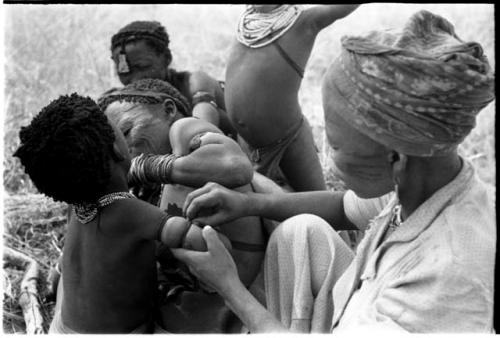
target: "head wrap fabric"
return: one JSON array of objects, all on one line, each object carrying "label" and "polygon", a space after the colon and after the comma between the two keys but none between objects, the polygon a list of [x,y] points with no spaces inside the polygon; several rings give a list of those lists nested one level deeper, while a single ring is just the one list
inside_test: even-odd
[{"label": "head wrap fabric", "polygon": [[480,45],[474,42],[463,42],[455,33],[453,25],[445,19],[426,11],[414,13],[401,32],[385,31],[372,32],[365,37],[345,37],[341,38],[342,50],[340,57],[332,64],[325,78],[325,82],[341,116],[356,129],[379,143],[408,155],[419,156],[441,156],[455,150],[475,125],[475,118],[478,112],[494,99],[494,75]]},{"label": "head wrap fabric", "polygon": [[167,99],[171,99],[175,104],[178,110],[183,116],[191,116],[191,106],[185,97],[174,87],[168,82],[156,79],[142,79],[131,83],[125,87],[117,88],[113,88],[104,93],[98,100],[98,104],[104,112],[107,106],[116,101],[121,101],[146,104],[157,104],[162,103]]},{"label": "head wrap fabric", "polygon": [[111,49],[112,51],[117,47],[125,43],[137,40],[145,39],[151,41],[162,49],[168,49],[169,41],[169,37],[164,27],[158,21],[134,21],[120,29],[116,34],[112,36],[111,43]]}]

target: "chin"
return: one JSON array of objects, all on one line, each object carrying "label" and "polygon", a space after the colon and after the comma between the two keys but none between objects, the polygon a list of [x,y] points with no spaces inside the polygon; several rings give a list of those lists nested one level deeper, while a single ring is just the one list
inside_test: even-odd
[{"label": "chin", "polygon": [[356,195],[358,197],[362,199],[368,199],[377,198],[385,195],[391,191],[391,189],[387,190],[387,189],[374,188],[370,189],[371,188],[366,186],[361,188],[359,186],[357,187],[352,187],[346,184],[348,189],[352,190]]}]

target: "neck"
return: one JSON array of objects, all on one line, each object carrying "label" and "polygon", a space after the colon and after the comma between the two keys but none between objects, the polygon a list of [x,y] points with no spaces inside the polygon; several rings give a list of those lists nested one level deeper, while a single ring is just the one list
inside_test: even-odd
[{"label": "neck", "polygon": [[125,173],[125,169],[117,164],[116,162],[111,162],[111,177],[108,184],[105,189],[104,192],[105,195],[112,193],[119,192],[128,192],[129,190],[127,176]]},{"label": "neck", "polygon": [[461,169],[462,165],[462,161],[457,153],[442,157],[427,158],[409,157],[407,169],[399,187],[399,199],[402,206],[402,219],[404,220],[437,191],[452,181],[457,176]]}]

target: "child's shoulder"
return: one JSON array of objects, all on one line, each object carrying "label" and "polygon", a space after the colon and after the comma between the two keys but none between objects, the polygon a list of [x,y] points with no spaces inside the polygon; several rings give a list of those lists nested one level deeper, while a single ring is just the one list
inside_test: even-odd
[{"label": "child's shoulder", "polygon": [[115,202],[113,208],[110,208],[111,213],[107,213],[110,216],[111,224],[119,224],[120,227],[128,227],[126,226],[134,227],[137,223],[158,222],[164,218],[165,218],[166,213],[157,207],[137,198],[132,199],[126,199]]},{"label": "child's shoulder", "polygon": [[155,206],[139,199],[124,199],[114,203],[114,209],[111,209],[111,218],[109,224],[111,228],[115,228],[122,233],[135,234],[141,237],[147,238],[152,237],[148,234],[151,233],[155,230],[149,231],[149,229],[156,229],[157,226],[165,223],[168,218],[168,214]]},{"label": "child's shoulder", "polygon": [[137,217],[139,218],[143,218],[148,215],[157,216],[164,214],[159,208],[149,203],[137,198],[131,199],[126,199],[119,201],[118,207],[120,208],[120,216],[133,219]]}]

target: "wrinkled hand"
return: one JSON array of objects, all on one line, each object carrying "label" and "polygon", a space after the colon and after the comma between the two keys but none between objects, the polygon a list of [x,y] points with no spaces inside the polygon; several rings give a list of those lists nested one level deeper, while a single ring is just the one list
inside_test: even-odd
[{"label": "wrinkled hand", "polygon": [[225,291],[229,289],[232,284],[239,282],[239,279],[236,266],[233,259],[213,228],[209,226],[204,226],[202,233],[203,237],[207,245],[208,250],[204,252],[187,250],[180,248],[171,250],[174,256],[181,261],[188,265],[193,274],[205,283],[214,289],[220,294],[223,295]]},{"label": "wrinkled hand", "polygon": [[246,198],[245,194],[232,190],[226,188],[216,183],[209,182],[204,186],[188,194],[183,207],[183,211],[186,217],[193,222],[204,224],[218,225],[223,224],[241,217],[245,216]]},{"label": "wrinkled hand", "polygon": [[190,140],[189,145],[189,151],[191,152],[199,148],[208,144],[221,144],[227,137],[223,135],[217,133],[211,132],[206,132],[196,135]]}]

